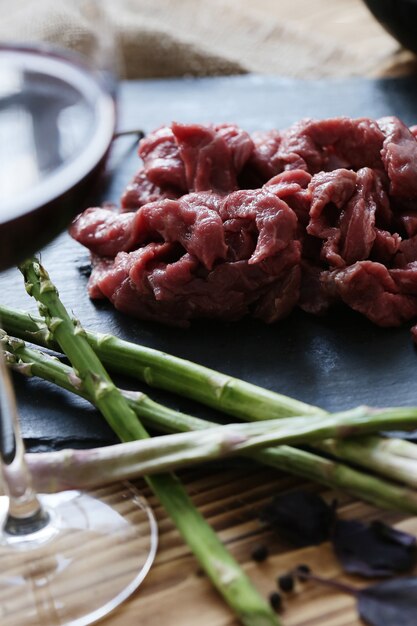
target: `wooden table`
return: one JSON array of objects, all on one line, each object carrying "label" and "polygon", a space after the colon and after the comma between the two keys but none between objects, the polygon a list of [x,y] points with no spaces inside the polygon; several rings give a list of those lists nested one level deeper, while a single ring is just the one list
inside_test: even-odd
[{"label": "wooden table", "polygon": [[[233,555],[243,566],[260,592],[265,596],[276,589],[275,581],[277,576],[302,563],[307,564],[320,575],[360,586],[364,584],[364,580],[344,575],[329,543],[301,549],[294,549],[283,543],[275,533],[262,527],[257,516],[260,507],[274,495],[298,487],[316,491],[328,499],[334,498],[334,493],[260,466],[226,464],[221,467],[200,469],[197,474],[191,471],[180,473],[193,500]],[[205,577],[170,521],[149,493],[149,502],[154,505],[159,524],[160,546],[154,566],[135,596],[120,607],[103,623],[113,626],[196,626],[238,626],[238,622]],[[299,586],[284,599],[284,610],[281,616],[283,626],[357,626],[364,623],[358,619],[353,598],[309,583]],[[396,524],[398,529],[417,534],[417,517],[411,518],[379,510],[337,493],[340,503],[339,511],[342,517],[366,520],[377,519]],[[250,555],[254,546],[264,543],[269,546],[270,558],[259,564],[254,562]]]}]

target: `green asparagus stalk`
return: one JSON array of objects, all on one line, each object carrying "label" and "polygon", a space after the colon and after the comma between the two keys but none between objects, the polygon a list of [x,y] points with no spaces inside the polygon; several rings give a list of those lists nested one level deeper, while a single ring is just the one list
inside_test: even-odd
[{"label": "green asparagus stalk", "polygon": [[214,427],[207,430],[159,436],[155,438],[85,451],[68,451],[45,454],[37,459],[37,478],[52,470],[59,487],[63,489],[77,485],[84,486],[94,485],[101,480],[103,484],[112,480],[125,478],[125,467],[129,466],[134,475],[141,476],[158,473],[245,452],[271,444],[294,443],[303,443],[322,439],[327,433],[331,435],[356,434],[379,428],[380,423],[390,426],[397,423],[407,426],[417,424],[417,409],[397,408],[377,411],[364,407],[358,407],[352,410],[341,413],[317,417],[304,416],[244,424],[240,423]]},{"label": "green asparagus stalk", "polygon": [[[139,378],[150,386],[161,388],[203,403],[227,414],[249,421],[269,419],[273,417],[288,417],[292,415],[324,414],[321,409],[218,372],[197,364],[154,349],[130,343],[108,334],[92,333],[86,329],[85,336],[100,359],[108,368],[123,374]],[[4,329],[11,334],[46,347],[57,348],[43,321],[37,317],[0,305],[0,317]]]},{"label": "green asparagus stalk", "polygon": [[328,440],[315,444],[319,449],[336,456],[340,456],[345,459],[368,468],[381,474],[417,488],[417,445],[395,438],[365,437],[367,438],[352,440],[348,439]]},{"label": "green asparagus stalk", "polygon": [[[127,342],[112,336],[86,331],[87,340],[104,363],[111,369],[120,373],[135,376],[151,385],[175,392],[196,400],[236,417],[246,420],[271,419],[275,417],[305,414],[326,414],[321,409],[222,374],[205,367],[156,350]],[[393,458],[389,466],[384,464],[384,456],[387,452],[385,439],[374,437],[371,441],[361,440],[361,448],[356,451],[357,440],[337,446],[337,454],[340,458],[357,463],[414,486],[414,472],[400,469],[405,465],[404,457],[411,457],[414,451],[414,444],[404,442],[396,445],[402,449],[394,453],[402,457],[401,462]],[[26,313],[0,305],[0,316],[7,331],[29,341],[48,347],[56,348],[52,337],[42,319],[31,316]],[[329,442],[327,451],[331,452],[333,443]],[[366,454],[362,453],[366,446]]]},{"label": "green asparagus stalk", "polygon": [[[417,496],[415,492],[361,472],[345,465],[303,450],[283,445],[276,448],[266,448],[245,454],[263,463],[279,469],[290,472],[307,479],[314,480],[329,487],[346,491],[377,506],[399,510],[413,514],[417,514]],[[83,388],[81,380],[76,376],[72,368],[62,363],[54,357],[27,346],[24,341],[3,335],[1,338],[3,347],[7,352],[9,364],[23,374],[30,376],[38,376],[84,397],[90,399]],[[131,406],[138,416],[148,425],[166,432],[184,432],[213,427],[211,422],[180,413],[152,401],[144,393],[123,391]],[[118,471],[126,472],[125,477],[133,477],[135,468],[125,458]],[[57,488],[54,481],[47,489]],[[37,469],[33,467],[36,481]],[[53,480],[51,471],[49,481]]]},{"label": "green asparagus stalk", "polygon": [[[148,483],[174,522],[183,537],[215,586],[245,626],[263,626],[279,624],[278,619],[267,602],[258,593],[240,567],[220,541],[216,534],[193,505],[182,485],[174,475],[164,474],[146,478]],[[28,293],[36,298],[41,312],[51,333],[71,362],[76,376],[80,379],[89,395],[120,439],[126,441],[148,438],[148,434],[123,396],[112,382],[99,359],[86,340],[84,332],[80,326],[74,324],[59,298],[58,293],[45,270],[36,259],[29,259],[20,266]]]}]

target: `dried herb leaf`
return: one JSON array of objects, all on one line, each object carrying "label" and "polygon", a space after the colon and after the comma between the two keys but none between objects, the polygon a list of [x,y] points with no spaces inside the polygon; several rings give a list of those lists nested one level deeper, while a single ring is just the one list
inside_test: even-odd
[{"label": "dried herb leaf", "polygon": [[411,577],[407,578],[399,578],[383,582],[358,591],[357,596],[357,603],[359,615],[365,622],[371,626],[416,626],[417,622],[417,577]]},{"label": "dried herb leaf", "polygon": [[334,526],[333,543],[336,554],[346,572],[367,577],[391,576],[408,570],[416,563],[416,540],[414,536],[397,530],[381,522],[377,522],[370,525],[354,520],[337,520]]},{"label": "dried herb leaf", "polygon": [[380,521],[374,521],[371,525],[374,529],[379,535],[379,536],[396,542],[401,544],[405,546],[411,546],[416,547],[416,537],[409,533],[399,530],[384,523]]},{"label": "dried herb leaf", "polygon": [[334,509],[315,493],[300,491],[292,491],[274,498],[272,502],[264,507],[260,513],[260,519],[275,529],[295,546],[300,547],[318,544],[329,539],[332,525],[334,520]]}]

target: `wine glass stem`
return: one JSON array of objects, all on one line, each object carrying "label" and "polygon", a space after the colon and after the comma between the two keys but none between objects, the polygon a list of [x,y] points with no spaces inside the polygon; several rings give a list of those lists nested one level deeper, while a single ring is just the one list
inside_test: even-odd
[{"label": "wine glass stem", "polygon": [[24,458],[24,446],[18,423],[16,402],[12,382],[5,361],[4,352],[0,348],[0,462],[3,481],[3,487],[9,499],[8,513],[3,530],[11,535],[22,535],[40,530],[48,522],[48,517],[42,508],[32,484],[32,479]]}]

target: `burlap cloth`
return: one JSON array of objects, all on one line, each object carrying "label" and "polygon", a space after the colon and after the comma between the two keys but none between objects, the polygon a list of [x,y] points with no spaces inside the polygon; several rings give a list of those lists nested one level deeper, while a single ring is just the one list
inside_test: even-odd
[{"label": "burlap cloth", "polygon": [[[301,77],[312,77],[386,74],[407,71],[414,62],[411,54],[401,52],[399,46],[376,22],[359,0],[101,0],[100,5],[108,17],[108,22],[123,60],[123,74],[128,78],[226,74],[246,72],[256,72]],[[38,39],[86,50],[97,29],[97,20],[80,13],[78,0],[0,0],[0,40],[26,40]]]}]

